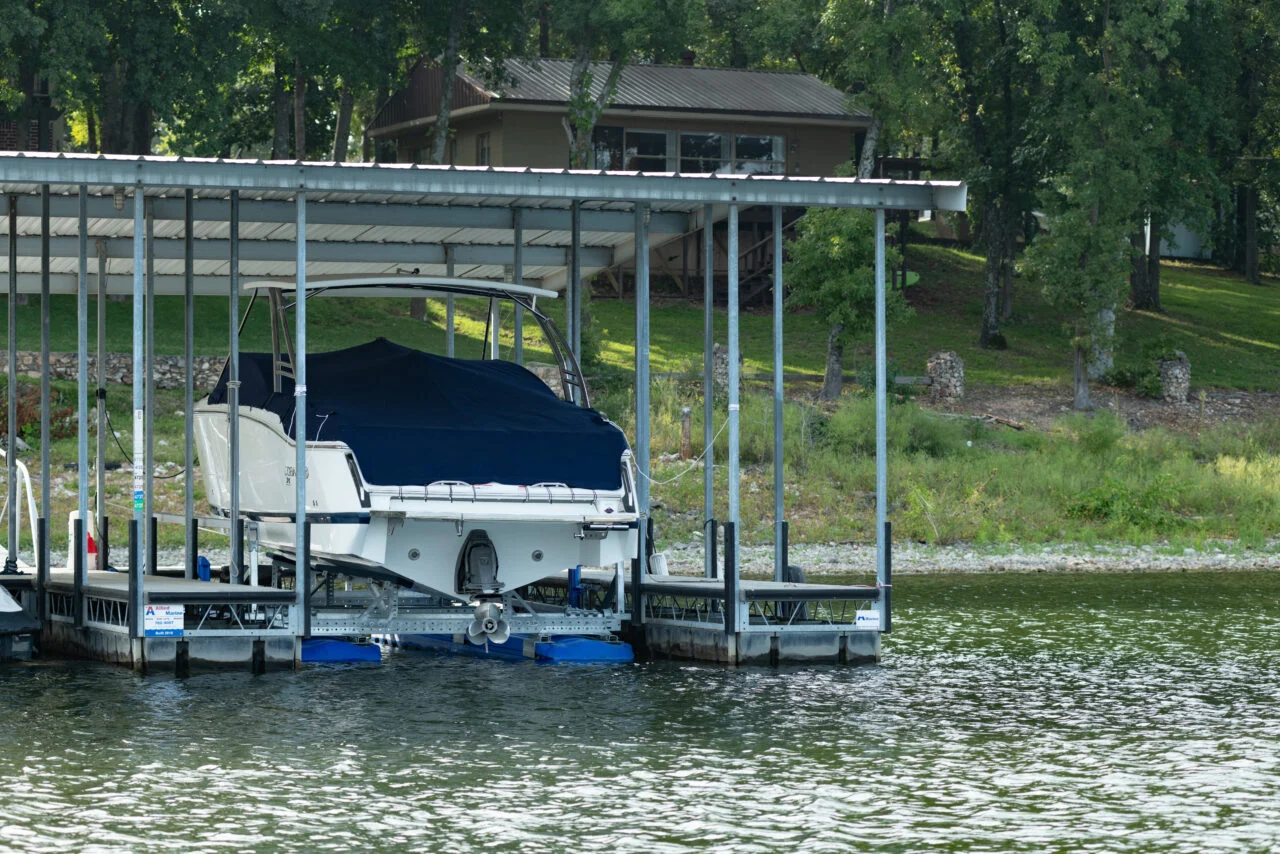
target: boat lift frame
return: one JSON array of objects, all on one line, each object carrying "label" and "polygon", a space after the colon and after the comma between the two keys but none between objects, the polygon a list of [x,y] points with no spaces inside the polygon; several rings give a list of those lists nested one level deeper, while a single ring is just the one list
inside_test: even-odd
[{"label": "boat lift frame", "polygon": [[[728,219],[729,258],[737,258],[738,212],[748,206],[770,206],[774,224],[773,382],[775,583],[785,582],[787,565],[783,472],[783,343],[782,208],[787,206],[866,207],[875,210],[876,306],[876,586],[873,594],[857,595],[877,611],[876,633],[891,630],[886,451],[885,210],[965,210],[964,183],[776,176],[647,174],[549,169],[216,160],[0,152],[0,183],[7,215],[9,449],[16,443],[17,294],[41,294],[41,490],[34,583],[37,616],[52,619],[49,535],[50,294],[77,294],[78,519],[72,537],[71,621],[78,630],[88,626],[86,522],[93,512],[103,549],[109,548],[104,482],[105,432],[105,296],[130,293],[133,301],[133,483],[127,610],[129,638],[144,639],[143,608],[155,599],[153,559],[154,296],[181,293],[184,298],[186,579],[194,578],[198,532],[193,490],[194,314],[196,294],[227,295],[231,468],[238,471],[239,309],[241,267],[245,262],[293,260],[296,274],[295,333],[297,434],[305,436],[308,267],[314,263],[421,263],[453,276],[457,266],[502,265],[518,283],[533,265],[559,268],[541,281],[563,281],[567,294],[567,339],[575,357],[581,353],[581,272],[617,262],[609,247],[587,244],[586,233],[623,233],[630,218],[636,265],[636,464],[639,475],[640,550],[631,568],[629,618],[632,629],[684,618],[645,603],[671,600],[647,572],[645,540],[649,534],[650,234],[686,234]],[[745,602],[784,600],[744,594],[739,569],[739,265],[728,269],[728,501],[720,608],[724,633],[736,635],[780,622]],[[704,439],[705,577],[715,573],[712,349],[714,264],[705,263]],[[439,238],[435,242],[309,238],[309,227],[330,231],[344,227],[499,228],[512,231],[512,243]],[[296,639],[311,634],[308,524],[298,524],[296,546],[300,569],[285,628],[259,623],[257,635],[287,633]],[[97,426],[96,507],[90,504],[88,325],[91,256],[97,258]],[[244,520],[240,519],[238,479],[231,479],[232,585],[243,576]],[[17,513],[9,512],[6,573],[17,569]],[[8,457],[8,507],[18,506],[17,457]],[[255,615],[267,590],[247,590],[233,600]],[[529,241],[527,234],[568,232],[568,246]],[[155,274],[156,259],[184,262],[182,276]],[[291,225],[293,236],[244,237],[243,222],[272,234]],[[51,216],[76,219],[73,236],[51,230]],[[447,299],[446,353],[454,351],[453,299]],[[298,477],[295,506],[307,508],[306,477]],[[214,224],[214,232],[195,239],[196,223]],[[296,466],[305,471],[305,443],[298,442]],[[128,276],[107,269],[131,259]]]}]

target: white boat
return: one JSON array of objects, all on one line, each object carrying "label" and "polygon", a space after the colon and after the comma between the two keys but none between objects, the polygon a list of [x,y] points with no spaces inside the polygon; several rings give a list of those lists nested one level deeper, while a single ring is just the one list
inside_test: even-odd
[{"label": "white boat", "polygon": [[[306,473],[307,519],[311,522],[310,565],[318,570],[394,583],[476,605],[472,637],[504,638],[502,614],[516,589],[576,566],[614,566],[635,557],[637,548],[635,483],[629,446],[621,430],[591,408],[574,357],[552,322],[537,307],[537,299],[554,298],[555,293],[522,285],[424,277],[404,279],[351,279],[313,284],[307,296],[466,297],[515,302],[540,327],[557,363],[558,391],[521,365],[494,359],[466,360],[425,353],[381,339],[341,351],[307,354]],[[241,353],[239,401],[241,517],[257,523],[260,548],[294,561],[296,534],[294,383],[285,312],[293,284],[270,282],[248,286],[267,293],[272,305],[274,353]],[[228,371],[194,411],[197,446],[208,500],[215,514],[230,514]]]}]

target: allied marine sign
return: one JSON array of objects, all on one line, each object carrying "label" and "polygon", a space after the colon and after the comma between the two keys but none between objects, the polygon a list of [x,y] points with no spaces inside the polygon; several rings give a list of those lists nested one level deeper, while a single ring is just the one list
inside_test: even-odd
[{"label": "allied marine sign", "polygon": [[185,605],[148,604],[145,608],[144,633],[146,637],[179,637],[183,635],[185,611]]}]

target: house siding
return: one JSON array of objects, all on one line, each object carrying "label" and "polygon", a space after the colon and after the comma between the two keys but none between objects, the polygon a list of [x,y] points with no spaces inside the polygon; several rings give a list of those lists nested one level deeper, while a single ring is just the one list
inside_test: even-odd
[{"label": "house siding", "polygon": [[[838,165],[852,159],[853,128],[810,126],[795,127],[773,122],[726,121],[704,116],[687,119],[662,119],[606,113],[598,124],[636,130],[734,133],[784,136],[788,173],[831,177]],[[501,111],[501,133],[491,136],[491,140],[501,139],[500,148],[494,142],[494,165],[562,168],[568,165],[569,148],[561,122],[563,113],[512,109]],[[463,146],[459,130],[460,158]]]}]

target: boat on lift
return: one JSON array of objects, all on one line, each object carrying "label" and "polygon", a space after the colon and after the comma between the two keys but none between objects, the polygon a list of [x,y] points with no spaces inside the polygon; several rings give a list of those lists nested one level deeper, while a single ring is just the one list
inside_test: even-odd
[{"label": "boat on lift", "polygon": [[[491,320],[499,303],[513,303],[538,325],[556,363],[549,383],[521,365],[496,359],[488,343],[481,359],[449,358],[380,339],[338,351],[307,354],[306,471],[307,520],[311,522],[310,565],[315,570],[393,584],[475,607],[466,637],[473,642],[504,642],[511,634],[504,616],[521,604],[517,590],[576,566],[615,566],[636,556],[638,512],[631,452],[623,431],[591,407],[578,364],[554,323],[538,307],[538,301],[555,298],[554,292],[523,285],[436,277],[325,280],[309,284],[307,297],[453,297],[487,300]],[[253,282],[246,289],[266,296],[271,305],[273,352],[239,355],[240,515],[257,523],[259,547],[283,561],[296,561],[296,426],[292,346],[286,321],[292,282]],[[228,369],[194,411],[197,446],[209,505],[216,514],[230,514]]]}]

